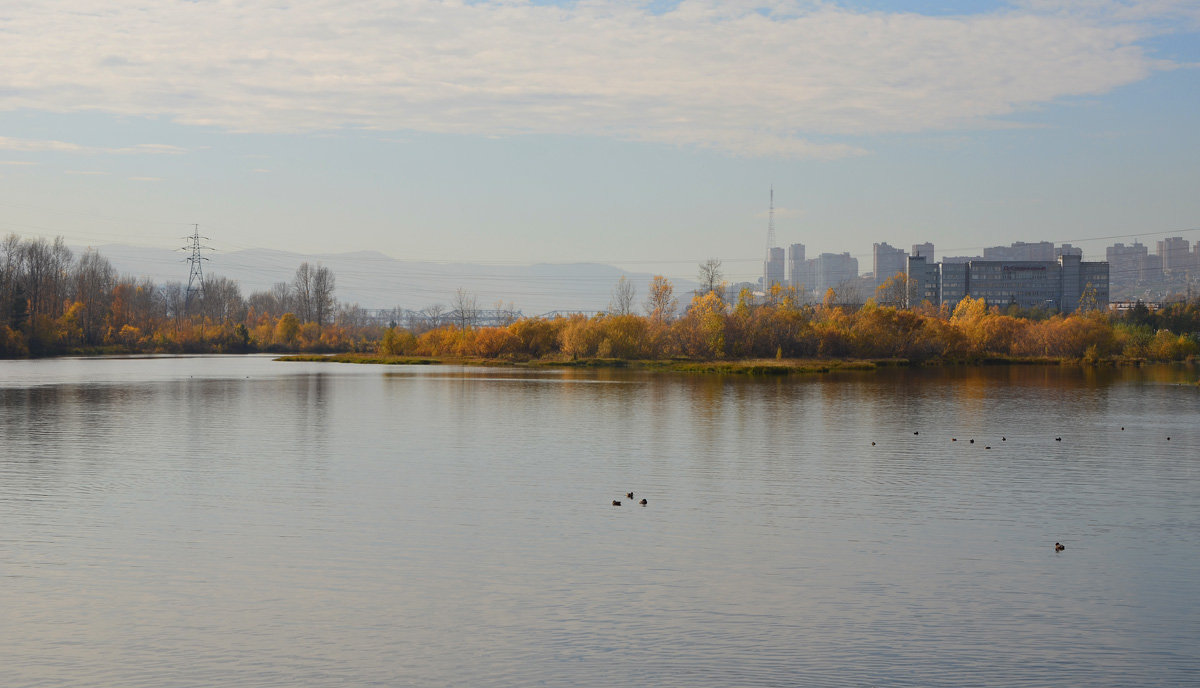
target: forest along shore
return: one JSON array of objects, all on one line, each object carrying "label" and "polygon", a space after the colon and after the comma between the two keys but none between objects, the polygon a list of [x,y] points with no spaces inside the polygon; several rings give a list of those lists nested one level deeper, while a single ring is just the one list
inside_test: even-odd
[{"label": "forest along shore", "polygon": [[778,361],[819,361],[815,369],[833,367],[835,361],[905,361],[911,364],[1087,361],[1184,361],[1200,356],[1200,298],[1172,303],[1154,311],[1142,304],[1123,312],[1111,312],[1098,305],[1066,315],[1040,310],[1003,309],[969,297],[950,308],[906,303],[903,274],[894,277],[864,303],[843,303],[832,288],[820,303],[812,303],[795,289],[776,286],[763,295],[744,290],[734,299],[715,278],[682,305],[667,278],[654,276],[644,303],[637,307],[629,283],[606,314],[524,318],[510,308],[490,326],[483,326],[474,296],[461,288],[451,299],[454,309],[431,308],[383,322],[358,306],[335,301],[335,277],[325,266],[301,263],[292,280],[243,298],[236,281],[206,276],[202,287],[119,276],[105,257],[90,248],[76,258],[63,242],[7,236],[0,244],[0,358],[137,353],[351,353],[400,358],[473,359],[498,362],[600,365],[578,361],[650,361],[659,367],[810,368],[810,363],[785,364]]}]

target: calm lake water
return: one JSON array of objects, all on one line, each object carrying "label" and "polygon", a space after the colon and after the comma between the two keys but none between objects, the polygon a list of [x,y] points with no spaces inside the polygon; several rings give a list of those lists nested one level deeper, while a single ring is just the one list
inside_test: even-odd
[{"label": "calm lake water", "polygon": [[1035,367],[892,371],[780,379],[597,372],[283,363],[256,357],[0,361],[0,683],[6,686],[381,686],[1200,685],[1200,391],[1195,368],[1096,370]]}]

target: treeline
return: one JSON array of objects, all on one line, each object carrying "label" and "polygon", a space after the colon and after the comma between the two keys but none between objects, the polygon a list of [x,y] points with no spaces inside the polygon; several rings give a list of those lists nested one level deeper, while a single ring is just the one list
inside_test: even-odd
[{"label": "treeline", "polygon": [[1200,299],[1172,304],[1153,312],[1143,305],[1119,315],[1096,308],[1070,315],[1004,312],[968,297],[953,309],[897,305],[906,291],[901,279],[890,281],[862,306],[840,305],[832,289],[821,304],[803,303],[793,290],[777,287],[764,297],[743,291],[737,299],[725,299],[717,260],[701,265],[701,290],[681,309],[670,280],[655,276],[642,303],[636,303],[636,288],[623,277],[617,285],[607,314],[549,319],[515,317],[505,326],[479,327],[473,295],[459,289],[451,313],[434,306],[423,319],[383,327],[356,305],[336,302],[334,274],[321,265],[300,264],[292,281],[243,297],[237,283],[222,277],[206,278],[202,294],[189,298],[185,285],[119,276],[107,259],[90,249],[75,257],[61,240],[29,239],[10,235],[0,243],[0,356],[15,357],[74,353],[341,352],[353,351],[398,356],[469,357],[517,361],[540,359],[612,359],[899,358],[915,361],[975,361],[999,357],[1041,357],[1095,360],[1118,358],[1175,361],[1195,357],[1200,349]]},{"label": "treeline", "polygon": [[44,356],[77,353],[155,352],[160,353],[238,353],[262,351],[371,351],[382,335],[382,328],[372,327],[364,311],[355,305],[338,304],[334,297],[335,277],[326,267],[302,263],[291,282],[276,283],[270,290],[243,297],[238,282],[217,276],[205,278],[201,289],[189,299],[186,287],[177,281],[159,285],[151,280],[118,275],[109,261],[91,248],[75,256],[62,240],[26,239],[10,234],[0,242],[0,357]]},{"label": "treeline", "polygon": [[[474,328],[444,327],[419,334],[395,328],[386,331],[378,352],[389,355],[450,356],[526,360],[550,357],[638,359],[867,358],[899,358],[915,361],[977,361],[992,358],[1063,358],[1089,360],[1124,358],[1173,361],[1195,357],[1200,349],[1200,299],[1154,313],[1145,312],[1114,316],[1102,311],[1034,318],[1014,316],[986,306],[982,300],[966,298],[952,311],[925,306],[911,309],[877,305],[873,298],[860,308],[798,303],[791,291],[778,288],[763,301],[744,292],[734,304],[724,302],[715,291],[695,296],[680,316],[647,303],[645,315],[630,313],[571,317],[552,320],[524,319],[505,327]],[[1175,324],[1180,330],[1170,330],[1165,323]]]}]

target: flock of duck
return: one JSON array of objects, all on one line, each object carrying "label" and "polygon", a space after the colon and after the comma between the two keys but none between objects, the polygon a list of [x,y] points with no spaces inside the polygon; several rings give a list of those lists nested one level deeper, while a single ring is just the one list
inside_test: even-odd
[{"label": "flock of duck", "polygon": [[[1061,552],[1065,550],[1065,545],[1057,541],[1054,545],[1054,552]],[[1062,442],[1062,437],[1060,436],[1054,438],[1056,442]],[[976,440],[972,439],[968,439],[970,444],[974,444]],[[1003,442],[1007,441],[1006,437],[1002,435],[1001,440]],[[952,442],[958,442],[957,438],[953,437],[951,439]],[[919,431],[914,431],[912,435],[920,435]],[[876,446],[876,442],[872,441],[870,446]],[[990,445],[983,447],[986,449],[991,449]],[[1170,441],[1171,437],[1167,435],[1166,440]],[[619,505],[619,502],[613,501],[614,505]],[[1124,431],[1125,427],[1122,426],[1119,430]],[[632,497],[632,493],[628,496]],[[643,499],[643,504],[646,502]]]},{"label": "flock of duck", "polygon": [[[647,499],[643,498],[637,503],[644,507],[648,504]],[[620,507],[623,503],[619,500],[612,500],[612,505]],[[633,492],[626,493],[626,497],[631,500],[635,497]]]}]

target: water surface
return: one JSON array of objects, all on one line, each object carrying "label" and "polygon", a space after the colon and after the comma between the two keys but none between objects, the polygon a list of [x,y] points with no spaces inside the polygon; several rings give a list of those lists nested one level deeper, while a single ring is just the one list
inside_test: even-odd
[{"label": "water surface", "polygon": [[1194,368],[1090,369],[1039,367],[889,371],[780,379],[628,373],[279,363],[258,356],[0,361],[0,665],[7,686],[105,685],[124,686],[301,685],[476,686],[1089,685],[1200,685],[1200,432]]}]

